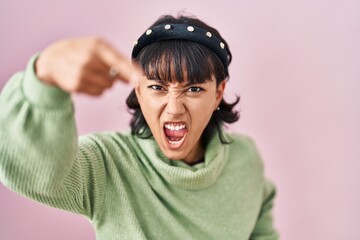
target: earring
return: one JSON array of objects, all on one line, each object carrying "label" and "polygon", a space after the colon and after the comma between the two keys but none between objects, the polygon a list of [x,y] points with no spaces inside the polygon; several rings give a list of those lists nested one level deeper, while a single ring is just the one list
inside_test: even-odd
[{"label": "earring", "polygon": [[220,109],[220,107],[216,107],[218,108],[215,110],[219,111]]}]

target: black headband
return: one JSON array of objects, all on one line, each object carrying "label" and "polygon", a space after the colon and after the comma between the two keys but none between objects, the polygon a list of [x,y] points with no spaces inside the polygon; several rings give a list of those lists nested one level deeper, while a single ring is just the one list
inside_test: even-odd
[{"label": "black headband", "polygon": [[163,24],[161,25],[157,25],[148,30],[134,43],[134,47],[132,53],[132,59],[136,58],[142,49],[147,46],[155,42],[166,40],[187,40],[199,43],[207,47],[213,51],[219,57],[223,64],[226,70],[228,66],[228,55],[225,44],[217,37],[215,35],[208,31],[196,26],[185,24]]}]

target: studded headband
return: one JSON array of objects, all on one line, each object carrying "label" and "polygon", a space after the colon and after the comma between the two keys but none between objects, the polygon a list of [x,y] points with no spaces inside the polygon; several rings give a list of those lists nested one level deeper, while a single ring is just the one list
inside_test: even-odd
[{"label": "studded headband", "polygon": [[210,32],[199,27],[186,24],[163,24],[161,25],[157,25],[148,30],[134,43],[134,47],[132,53],[132,59],[136,58],[142,49],[147,46],[155,42],[166,40],[187,40],[199,43],[207,47],[213,51],[219,57],[223,64],[226,70],[228,66],[228,54],[224,43],[217,37]]}]

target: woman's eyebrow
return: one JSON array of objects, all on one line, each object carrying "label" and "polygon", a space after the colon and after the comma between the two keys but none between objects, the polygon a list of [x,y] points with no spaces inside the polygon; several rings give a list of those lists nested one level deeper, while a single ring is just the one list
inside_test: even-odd
[{"label": "woman's eyebrow", "polygon": [[205,84],[209,81],[204,81],[206,82],[200,82],[196,83],[198,82],[195,82],[191,83],[193,82],[188,82],[184,84],[184,87],[197,86],[202,86],[207,85]]},{"label": "woman's eyebrow", "polygon": [[158,79],[146,79],[150,81],[155,81],[157,84],[165,86],[168,86],[170,84],[166,81],[165,81]]}]

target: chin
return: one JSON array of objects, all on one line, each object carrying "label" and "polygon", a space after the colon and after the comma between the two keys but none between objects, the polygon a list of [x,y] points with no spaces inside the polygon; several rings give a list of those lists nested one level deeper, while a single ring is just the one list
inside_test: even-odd
[{"label": "chin", "polygon": [[183,160],[186,156],[184,153],[178,152],[172,150],[168,150],[168,148],[166,151],[162,150],[163,154],[168,158],[171,160],[174,160],[179,161]]}]

